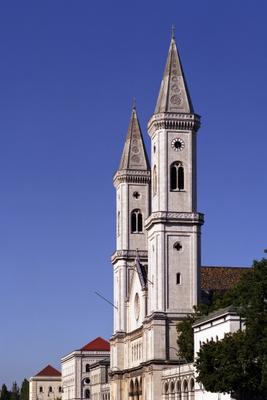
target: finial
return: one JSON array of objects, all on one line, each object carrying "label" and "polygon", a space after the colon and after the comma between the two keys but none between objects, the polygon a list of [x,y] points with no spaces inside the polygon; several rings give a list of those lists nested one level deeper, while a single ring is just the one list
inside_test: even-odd
[{"label": "finial", "polygon": [[171,39],[175,39],[175,25],[172,25],[171,30]]},{"label": "finial", "polygon": [[132,109],[135,110],[136,110],[136,99],[137,98],[133,97],[132,105]]}]

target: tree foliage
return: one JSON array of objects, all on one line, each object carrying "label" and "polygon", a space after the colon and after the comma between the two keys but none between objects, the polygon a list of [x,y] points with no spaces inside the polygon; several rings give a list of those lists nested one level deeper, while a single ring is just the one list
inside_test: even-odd
[{"label": "tree foliage", "polygon": [[12,385],[12,388],[10,396],[10,400],[19,400],[20,395],[19,390],[19,388],[16,382],[15,381]]},{"label": "tree foliage", "polygon": [[194,356],[194,337],[192,325],[198,318],[209,313],[211,309],[211,305],[200,304],[200,305],[194,307],[194,312],[181,322],[177,326],[178,337],[177,339],[178,351],[178,355],[181,360],[185,360],[187,362],[193,362]]},{"label": "tree foliage", "polygon": [[254,262],[252,269],[242,276],[240,283],[227,294],[227,301],[231,300],[231,303],[236,306],[239,313],[245,322],[245,330],[226,335],[224,339],[218,342],[210,342],[203,345],[200,350],[196,364],[197,371],[199,375],[198,380],[202,382],[206,390],[213,392],[226,392],[231,393],[234,398],[242,400],[267,399],[267,259]]},{"label": "tree foliage", "polygon": [[4,384],[3,383],[1,390],[0,400],[10,400],[10,392],[8,390],[6,385]]},{"label": "tree foliage", "polygon": [[211,341],[202,345],[196,363],[198,375],[198,380],[202,382],[206,390],[213,392],[223,392],[231,393],[233,397],[239,400],[267,399],[267,259],[253,262],[253,267],[243,274],[239,283],[223,295],[214,294],[211,304],[207,307],[199,307],[195,309],[195,313],[191,315],[177,327],[178,335],[179,356],[193,362],[193,335],[192,324],[199,316],[207,314],[211,311],[233,305],[237,308],[239,314],[245,320],[246,330],[227,335],[224,339],[218,342]]},{"label": "tree foliage", "polygon": [[29,400],[29,381],[26,379],[24,379],[21,386],[20,395],[20,400]]},{"label": "tree foliage", "polygon": [[16,382],[13,382],[11,391],[8,390],[6,385],[4,383],[2,386],[0,398],[0,400],[29,400],[29,381],[26,379],[24,379],[21,386],[20,390]]}]

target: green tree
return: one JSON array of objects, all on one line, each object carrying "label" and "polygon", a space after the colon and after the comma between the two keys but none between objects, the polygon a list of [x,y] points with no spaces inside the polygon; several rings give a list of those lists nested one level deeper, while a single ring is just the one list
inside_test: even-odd
[{"label": "green tree", "polygon": [[6,385],[4,384],[3,384],[1,389],[1,393],[0,400],[10,400],[10,392],[8,390]]},{"label": "green tree", "polygon": [[267,399],[267,259],[259,261],[254,261],[253,268],[243,275],[239,284],[228,293],[221,304],[225,305],[229,302],[236,306],[241,316],[244,318],[246,326],[245,330],[226,335],[224,339],[218,342],[210,342],[203,345],[200,350],[196,364],[197,371],[199,375],[198,380],[202,382],[206,390],[213,392],[226,392],[231,393],[234,398],[241,400]]},{"label": "green tree", "polygon": [[18,386],[16,382],[15,381],[12,385],[12,388],[10,396],[10,400],[19,400],[19,390]]},{"label": "green tree", "polygon": [[185,319],[177,325],[177,330],[178,336],[177,341],[178,349],[178,355],[181,360],[185,360],[187,362],[193,362],[194,356],[194,338],[192,324],[200,317],[208,314],[211,310],[213,306],[201,304],[194,307],[194,313],[188,315],[186,319]]},{"label": "green tree", "polygon": [[20,395],[20,400],[29,400],[29,381],[26,379],[24,379],[21,386]]}]

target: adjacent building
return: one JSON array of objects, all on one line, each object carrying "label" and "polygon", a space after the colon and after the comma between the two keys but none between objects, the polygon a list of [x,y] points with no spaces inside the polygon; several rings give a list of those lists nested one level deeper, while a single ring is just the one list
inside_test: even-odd
[{"label": "adjacent building", "polygon": [[29,400],[58,400],[62,398],[62,393],[61,372],[56,369],[50,365],[48,365],[34,376],[29,379]]},{"label": "adjacent building", "polygon": [[[90,399],[91,395],[92,371],[94,371],[93,376],[94,383],[96,380],[96,375],[95,370],[96,364],[102,361],[107,365],[109,364],[110,350],[109,342],[102,338],[99,337],[91,341],[78,350],[73,351],[61,359],[62,375],[62,383],[63,395],[62,400],[71,400]],[[107,368],[106,370],[106,377],[107,375]],[[101,383],[103,380],[101,377]],[[102,375],[102,368],[101,373]]]}]

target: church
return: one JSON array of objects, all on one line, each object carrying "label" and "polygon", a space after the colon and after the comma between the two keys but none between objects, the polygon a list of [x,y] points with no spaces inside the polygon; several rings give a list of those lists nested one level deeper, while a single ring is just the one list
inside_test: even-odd
[{"label": "church", "polygon": [[[113,334],[109,342],[99,337],[61,358],[62,377],[58,371],[56,382],[51,367],[31,378],[30,400],[41,400],[52,395],[56,400],[59,389],[53,385],[59,385],[63,400],[78,400],[82,399],[107,400],[231,400],[230,394],[212,393],[206,392],[202,384],[197,382],[194,363],[187,363],[177,357],[177,325],[192,312],[194,306],[207,300],[212,290],[226,290],[239,281],[244,267],[201,266],[201,229],[205,216],[197,210],[197,136],[200,125],[200,117],[194,110],[174,36],[172,36],[155,110],[148,123],[148,131],[151,141],[151,156],[149,162],[135,105],[132,110],[127,134],[119,166],[113,180],[116,193],[116,249],[112,256],[114,297]],[[234,309],[230,307],[216,312],[194,322],[194,355],[195,359],[202,344],[210,340],[217,341],[223,339],[225,334],[244,328],[244,323]]]},{"label": "church", "polygon": [[[203,296],[216,285],[227,285],[227,277],[231,276],[231,281],[237,279],[241,269],[201,266],[201,227],[204,222],[204,215],[197,210],[197,137],[200,126],[200,116],[194,111],[181,61],[174,36],[172,36],[155,110],[148,123],[148,131],[151,141],[151,164],[147,155],[135,105],[132,110],[128,131],[119,167],[113,178],[116,195],[116,250],[112,256],[114,295],[114,330],[111,339],[110,391],[112,399],[144,399],[148,400],[171,399],[217,399],[219,394],[204,394],[204,389],[195,383],[195,373],[193,364],[181,364],[177,357],[177,324],[190,313]],[[198,344],[203,338],[204,331],[205,340],[214,339],[207,327],[212,327],[212,333],[218,340],[223,337],[224,333],[238,329],[238,317],[233,310],[226,310],[214,316],[213,323],[203,321],[194,327]],[[219,396],[223,399],[230,399],[228,394]],[[222,275],[220,281],[217,272]],[[196,344],[195,349],[200,347]]]}]

